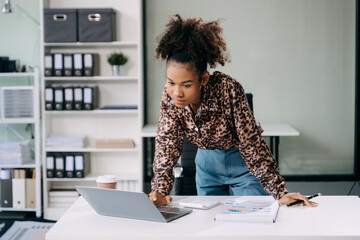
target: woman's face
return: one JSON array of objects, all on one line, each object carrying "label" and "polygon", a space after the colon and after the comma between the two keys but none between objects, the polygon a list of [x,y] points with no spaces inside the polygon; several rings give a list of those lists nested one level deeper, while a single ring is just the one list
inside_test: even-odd
[{"label": "woman's face", "polygon": [[167,79],[166,86],[168,93],[174,102],[178,107],[184,107],[190,104],[195,105],[199,105],[201,102],[201,86],[206,84],[208,79],[202,79],[202,82],[200,82],[198,73],[189,63],[185,64],[176,62],[170,59],[167,64],[167,71],[166,69]]}]

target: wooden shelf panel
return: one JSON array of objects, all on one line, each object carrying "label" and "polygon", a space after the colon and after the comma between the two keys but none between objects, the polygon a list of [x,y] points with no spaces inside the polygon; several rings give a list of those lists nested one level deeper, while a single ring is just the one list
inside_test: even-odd
[{"label": "wooden shelf panel", "polygon": [[45,48],[46,47],[60,47],[58,48],[65,47],[75,48],[88,47],[100,47],[102,48],[107,47],[111,48],[116,47],[137,47],[138,45],[138,43],[134,42],[127,42],[116,41],[112,42],[74,42],[64,43],[66,42],[44,43]]},{"label": "wooden shelf panel", "polygon": [[64,77],[45,77],[44,80],[47,81],[59,81],[63,82],[78,81],[97,81],[101,82],[108,81],[112,82],[131,81],[138,81],[138,77],[134,76],[93,76],[87,77],[83,76],[79,77],[73,77],[75,76],[68,77],[62,76]]},{"label": "wooden shelf panel", "polygon": [[102,148],[89,147],[85,148],[46,148],[46,152],[97,152],[101,153],[112,152],[138,152],[139,150],[139,148]]},{"label": "wooden shelf panel", "polygon": [[139,112],[136,108],[136,110],[92,110],[88,111],[84,110],[78,111],[46,111],[44,112],[48,115],[82,115],[101,114],[136,114]]},{"label": "wooden shelf panel", "polygon": [[87,181],[95,182],[98,176],[105,175],[113,175],[117,176],[118,180],[121,181],[139,181],[140,179],[138,175],[139,174],[128,174],[126,175],[122,173],[90,173],[83,178],[46,178],[47,181],[58,182],[89,182]]}]

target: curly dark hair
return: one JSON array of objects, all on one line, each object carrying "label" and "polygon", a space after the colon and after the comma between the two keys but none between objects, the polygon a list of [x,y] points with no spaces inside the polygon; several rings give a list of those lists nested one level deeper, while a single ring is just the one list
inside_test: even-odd
[{"label": "curly dark hair", "polygon": [[182,63],[194,63],[199,73],[205,72],[207,68],[207,64],[209,64],[210,68],[214,68],[217,62],[223,66],[224,66],[225,62],[230,62],[229,55],[226,50],[226,44],[221,35],[223,29],[220,26],[220,20],[208,22],[203,22],[202,18],[197,19],[195,18],[191,18],[183,20],[179,14],[177,14],[171,18],[164,33],[158,37],[158,45],[155,58],[162,59],[167,61],[172,60]]}]

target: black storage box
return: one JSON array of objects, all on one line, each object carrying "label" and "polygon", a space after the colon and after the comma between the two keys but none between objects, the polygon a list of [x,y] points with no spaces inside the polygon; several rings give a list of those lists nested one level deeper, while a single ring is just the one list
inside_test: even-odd
[{"label": "black storage box", "polygon": [[77,9],[44,9],[44,42],[77,42]]},{"label": "black storage box", "polygon": [[78,9],[78,38],[80,42],[110,42],[116,40],[115,25],[115,13],[114,9],[110,8],[106,8],[102,9]]},{"label": "black storage box", "polygon": [[9,57],[4,57],[0,56],[0,72],[7,72],[9,61]]},{"label": "black storage box", "polygon": [[20,64],[19,65],[19,60],[12,60],[8,61],[7,73],[8,72],[17,72]]}]

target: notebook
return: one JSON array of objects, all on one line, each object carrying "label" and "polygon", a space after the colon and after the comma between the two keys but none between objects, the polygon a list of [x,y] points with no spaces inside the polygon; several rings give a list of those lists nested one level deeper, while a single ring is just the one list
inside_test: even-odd
[{"label": "notebook", "polygon": [[122,191],[111,189],[107,189],[92,187],[75,186],[75,188],[84,198],[98,214],[106,216],[152,221],[159,222],[169,222],[188,214],[192,211],[191,209],[179,208],[168,206],[155,206],[145,193],[139,192],[134,192]]}]

